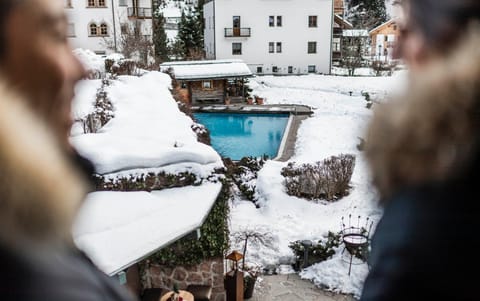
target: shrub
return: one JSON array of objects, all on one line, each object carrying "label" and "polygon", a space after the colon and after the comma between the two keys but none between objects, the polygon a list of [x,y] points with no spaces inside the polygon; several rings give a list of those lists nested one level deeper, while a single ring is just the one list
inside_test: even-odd
[{"label": "shrub", "polygon": [[231,178],[245,198],[255,203],[257,202],[256,193],[256,181],[258,176],[258,172],[263,166],[267,158],[244,157],[239,162],[234,162],[228,158],[224,159],[224,163],[227,168],[227,176]]},{"label": "shrub", "polygon": [[137,67],[137,66],[134,60],[121,58],[122,59],[106,59],[105,62],[105,68],[106,72],[112,73],[114,76],[119,75],[136,75]]},{"label": "shrub", "polygon": [[371,108],[373,104],[373,102],[369,93],[367,92],[361,92],[362,96],[364,96],[366,103],[366,107],[367,109],[371,109]]},{"label": "shrub", "polygon": [[94,175],[94,183],[95,181],[97,191],[147,191],[158,190],[177,187],[182,187],[190,185],[198,185],[200,181],[195,174],[187,172],[176,174],[168,174],[164,172],[160,172],[156,174],[154,173],[143,174],[136,176],[131,175],[127,177],[120,177],[113,179],[106,178],[99,175]]},{"label": "shrub", "polygon": [[85,118],[81,120],[83,127],[84,133],[95,133],[99,130],[114,117],[114,107],[112,103],[107,94],[106,89],[111,83],[109,79],[105,78],[102,81],[102,86],[97,90],[95,103],[94,105],[95,111],[89,114]]},{"label": "shrub", "polygon": [[355,163],[355,156],[348,154],[343,154],[339,156],[333,156],[322,161],[311,164],[303,164],[297,167],[294,162],[289,163],[288,166],[282,169],[282,174],[285,178],[285,185],[288,194],[309,199],[324,199],[331,201],[342,197],[348,195],[350,186],[349,186]]},{"label": "shrub", "polygon": [[[326,237],[320,240],[315,244],[310,247],[307,252],[308,254],[308,261],[304,267],[326,260],[335,254],[335,248],[339,247],[341,243],[341,237],[340,233],[336,233],[329,231]],[[289,248],[291,248],[294,253],[297,262],[303,262],[305,254],[305,248],[300,239],[289,244]]]}]

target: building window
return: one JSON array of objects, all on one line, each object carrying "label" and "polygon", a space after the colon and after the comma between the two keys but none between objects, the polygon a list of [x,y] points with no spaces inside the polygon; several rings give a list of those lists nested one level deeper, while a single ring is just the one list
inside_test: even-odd
[{"label": "building window", "polygon": [[311,27],[317,27],[317,16],[309,16],[308,19],[308,26]]},{"label": "building window", "polygon": [[317,51],[317,42],[308,42],[308,52],[309,54],[316,53]]},{"label": "building window", "polygon": [[[97,7],[101,7],[105,8],[106,6],[106,0],[87,0],[87,7],[92,8]],[[67,1],[68,3],[68,0]],[[125,5],[126,7],[126,4]]]},{"label": "building window", "polygon": [[333,38],[333,51],[340,51],[340,38]]},{"label": "building window", "polygon": [[277,21],[276,25],[277,27],[281,27],[282,25],[282,16],[277,16]]},{"label": "building window", "polygon": [[257,66],[257,73],[263,73],[263,69],[260,65],[258,68]]},{"label": "building window", "polygon": [[278,71],[278,67],[277,66],[273,66],[272,68],[272,72],[277,73]]},{"label": "building window", "polygon": [[100,26],[100,35],[103,36],[108,36],[108,27],[106,23],[102,23]]},{"label": "building window", "polygon": [[274,27],[274,16],[269,16],[269,25],[270,27]]},{"label": "building window", "polygon": [[92,36],[97,36],[97,25],[93,23],[89,25],[89,35]]},{"label": "building window", "polygon": [[186,89],[187,87],[187,83],[185,81],[181,81],[180,86],[182,89]]},{"label": "building window", "polygon": [[241,55],[242,53],[242,43],[232,43],[232,55]]},{"label": "building window", "polygon": [[106,51],[102,51],[104,50],[100,51],[94,51],[95,54],[100,55],[106,55]]},{"label": "building window", "polygon": [[70,37],[75,37],[75,24],[73,23],[68,23],[67,32],[67,36]]},{"label": "building window", "polygon": [[72,4],[72,0],[65,0],[65,8],[73,8]]},{"label": "building window", "polygon": [[205,90],[209,90],[213,89],[213,84],[211,80],[205,80],[207,81],[202,81],[202,89]]},{"label": "building window", "polygon": [[388,37],[386,34],[384,37],[384,41],[387,42],[388,42]]},{"label": "building window", "polygon": [[127,0],[119,0],[119,6],[127,6],[128,4],[127,5]]},{"label": "building window", "polygon": [[276,45],[276,51],[277,53],[281,53],[282,51],[282,44],[281,42],[277,42]]},{"label": "building window", "polygon": [[315,73],[316,71],[316,66],[314,65],[309,65],[308,68],[308,72],[311,73]]},{"label": "building window", "polygon": [[274,42],[269,42],[269,53],[274,53]]},{"label": "building window", "polygon": [[120,25],[121,33],[122,34],[128,34],[128,25],[127,23],[123,23]]},{"label": "building window", "polygon": [[288,73],[291,73],[289,74],[293,73],[293,66],[288,66]]}]

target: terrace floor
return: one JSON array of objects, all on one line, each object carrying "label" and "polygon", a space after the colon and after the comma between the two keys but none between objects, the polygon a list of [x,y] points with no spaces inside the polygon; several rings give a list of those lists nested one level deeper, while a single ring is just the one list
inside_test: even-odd
[{"label": "terrace floor", "polygon": [[254,301],[332,301],[356,301],[351,295],[340,294],[324,291],[318,288],[310,281],[302,279],[296,274],[287,274],[285,275],[263,275],[261,281],[257,280],[254,291],[253,297],[247,300]]}]

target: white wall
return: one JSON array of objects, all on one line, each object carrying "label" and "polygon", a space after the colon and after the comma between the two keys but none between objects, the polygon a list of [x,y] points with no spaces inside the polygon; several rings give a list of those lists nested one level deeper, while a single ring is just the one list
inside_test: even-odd
[{"label": "white wall", "polygon": [[[121,32],[121,24],[126,23],[133,24],[133,19],[128,19],[127,8],[132,6],[132,0],[120,1],[122,0],[105,0],[106,7],[97,7],[93,8],[87,7],[87,0],[71,0],[72,8],[66,8],[65,10],[69,19],[69,23],[74,25],[74,36],[68,38],[73,48],[80,48],[89,49],[96,52],[102,52],[111,53],[115,50],[107,48],[107,43],[114,45],[114,32],[116,32],[117,41],[119,40]],[[89,35],[89,24],[93,22],[100,26],[104,21],[108,26],[108,36],[104,37],[93,37]],[[152,19],[139,20],[142,24],[142,34],[152,36]],[[151,4],[150,0],[138,0],[139,7],[144,7],[151,8]],[[126,2],[128,6],[120,6],[119,2]],[[115,23],[115,31],[112,25]],[[112,3],[114,8],[112,13]]]},{"label": "white wall", "polygon": [[[292,66],[294,74],[308,73],[308,65],[315,65],[318,73],[330,73],[331,53],[331,44],[333,0],[327,0],[215,0],[204,7],[206,19],[213,9],[215,13],[215,59],[243,59],[254,73],[257,66],[263,66],[263,73],[272,74],[272,66],[277,66],[279,70],[278,74],[287,74],[288,66]],[[251,28],[251,37],[224,37],[224,28],[232,28],[232,16],[241,16],[241,28]],[[282,16],[282,27],[269,27],[269,18],[271,16]],[[282,43],[282,53],[269,53],[269,42]],[[242,42],[242,55],[232,55],[232,42]],[[307,54],[308,41],[317,41],[317,54]],[[308,19],[309,15],[317,15],[317,27],[308,28]],[[205,42],[210,41],[212,35],[206,31]]]}]

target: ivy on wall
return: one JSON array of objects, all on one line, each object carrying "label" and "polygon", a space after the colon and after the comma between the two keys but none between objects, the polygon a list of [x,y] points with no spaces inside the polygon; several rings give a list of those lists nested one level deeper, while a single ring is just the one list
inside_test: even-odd
[{"label": "ivy on wall", "polygon": [[228,201],[231,196],[230,187],[230,182],[225,179],[222,182],[222,189],[214,205],[201,229],[201,236],[198,240],[185,237],[158,252],[151,257],[149,261],[163,265],[172,266],[182,265],[189,266],[199,264],[205,259],[224,255],[224,251],[228,249],[229,233],[227,221],[229,213],[229,208]]}]

